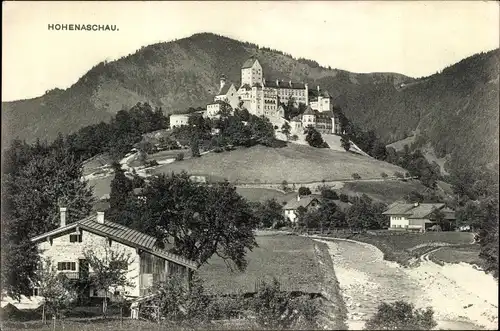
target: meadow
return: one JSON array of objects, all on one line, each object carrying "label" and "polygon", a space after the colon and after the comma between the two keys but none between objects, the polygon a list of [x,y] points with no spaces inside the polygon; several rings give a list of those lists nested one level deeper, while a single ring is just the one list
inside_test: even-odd
[{"label": "meadow", "polygon": [[285,180],[289,183],[301,183],[352,179],[352,174],[357,173],[363,178],[380,178],[380,174],[384,172],[392,176],[396,172],[405,172],[400,167],[364,156],[328,149],[323,149],[294,144],[290,144],[286,147],[280,148],[271,148],[259,145],[248,148],[239,148],[235,150],[218,153],[210,153],[199,158],[192,158],[182,161],[164,165],[154,169],[153,173],[165,173],[186,171],[193,175],[206,176],[209,181],[220,181],[226,179],[234,183],[280,183]]},{"label": "meadow", "polygon": [[248,266],[244,272],[234,271],[229,270],[224,260],[217,256],[213,256],[208,262],[199,269],[199,274],[209,292],[216,294],[229,294],[251,292],[255,292],[255,284],[263,280],[268,281],[275,277],[280,281],[283,290],[292,291],[298,291],[310,293],[319,293],[323,277],[315,253],[313,239],[290,235],[270,235],[268,236],[257,236],[256,240],[259,246],[247,253]]}]

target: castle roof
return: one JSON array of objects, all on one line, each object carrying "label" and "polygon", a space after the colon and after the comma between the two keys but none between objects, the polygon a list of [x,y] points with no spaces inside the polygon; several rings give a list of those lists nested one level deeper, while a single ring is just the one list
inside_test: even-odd
[{"label": "castle roof", "polygon": [[251,68],[257,59],[253,57],[250,58],[244,62],[243,66],[242,64],[242,69]]},{"label": "castle roof", "polygon": [[268,80],[266,79],[264,83],[265,88],[266,87],[276,88],[297,89],[305,89],[305,85],[304,83],[288,81],[278,80]]},{"label": "castle roof", "polygon": [[245,84],[241,86],[240,87],[239,89],[251,90],[251,88],[249,84]]},{"label": "castle roof", "polygon": [[309,105],[306,110],[303,114],[304,115],[316,115],[316,113]]},{"label": "castle roof", "polygon": [[220,90],[218,94],[219,95],[226,95],[233,84],[228,82],[226,82]]}]

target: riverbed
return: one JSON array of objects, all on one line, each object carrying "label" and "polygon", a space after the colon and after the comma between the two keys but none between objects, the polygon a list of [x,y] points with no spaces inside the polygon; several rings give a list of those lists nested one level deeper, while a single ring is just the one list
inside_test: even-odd
[{"label": "riverbed", "polygon": [[315,239],[328,245],[334,268],[348,312],[348,323],[349,329],[356,330],[362,329],[366,320],[375,314],[378,305],[382,302],[391,302],[402,300],[413,303],[417,308],[433,307],[435,314],[435,318],[438,322],[438,329],[468,330],[495,329],[498,321],[498,285],[492,277],[465,264],[440,266],[430,261],[422,263],[420,267],[404,268],[393,262],[383,260],[383,253],[372,245],[352,241]]}]

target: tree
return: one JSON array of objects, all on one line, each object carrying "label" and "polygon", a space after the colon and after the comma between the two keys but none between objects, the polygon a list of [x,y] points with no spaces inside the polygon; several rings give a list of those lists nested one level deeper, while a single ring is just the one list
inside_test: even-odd
[{"label": "tree", "polygon": [[297,327],[303,329],[313,329],[317,327],[316,323],[316,319],[319,312],[318,307],[309,300],[303,300],[299,298],[293,298],[290,293],[281,290],[279,281],[274,277],[271,283],[262,282],[260,285],[256,294],[252,299],[252,309],[256,316],[256,321],[260,329],[270,329],[274,330],[285,329],[289,329],[293,327]]},{"label": "tree", "polygon": [[327,148],[329,147],[327,143],[325,142],[324,141],[320,133],[315,128],[311,127],[307,127],[305,131],[306,131],[306,140],[310,146],[318,148]]},{"label": "tree", "polygon": [[432,330],[437,324],[434,318],[434,313],[431,307],[424,310],[422,309],[415,309],[412,304],[402,301],[398,301],[393,303],[383,303],[378,306],[377,313],[365,324],[365,330]]},{"label": "tree", "polygon": [[305,196],[310,195],[312,194],[311,190],[307,187],[302,186],[302,187],[299,188],[298,193],[301,196]]},{"label": "tree", "polygon": [[285,191],[286,192],[290,190],[289,185],[288,187],[288,182],[285,180],[283,180],[282,182],[282,186],[281,184],[283,191]]},{"label": "tree", "polygon": [[200,157],[199,143],[199,139],[197,134],[195,134],[192,139],[191,142],[191,151],[192,157]]},{"label": "tree", "polygon": [[429,216],[430,220],[431,220],[441,227],[441,229],[445,230],[449,230],[449,225],[445,223],[446,219],[445,220],[445,215],[440,209],[434,208],[430,215]]},{"label": "tree", "polygon": [[319,189],[320,192],[323,199],[332,200],[339,200],[339,197],[336,191],[331,188],[327,186],[321,186]]},{"label": "tree", "polygon": [[29,279],[36,280],[36,266],[39,258],[37,248],[29,239],[35,236],[53,230],[59,226],[59,206],[68,208],[67,222],[71,223],[85,217],[90,213],[94,199],[92,195],[92,189],[87,186],[87,182],[81,179],[83,175],[80,161],[63,146],[51,147],[46,144],[38,142],[31,146],[14,143],[5,155],[7,156],[2,179],[2,229],[1,233],[2,249],[1,287],[8,295],[18,298],[21,294],[30,295],[31,291]]},{"label": "tree", "polygon": [[269,199],[262,203],[258,203],[255,211],[255,215],[259,221],[260,226],[266,228],[272,227],[274,225],[282,224],[284,220],[283,208],[281,204],[274,199]]},{"label": "tree", "polygon": [[357,173],[353,173],[352,176],[352,178],[356,180],[360,180],[361,178],[361,176]]},{"label": "tree", "polygon": [[121,210],[128,200],[133,189],[133,185],[132,181],[126,176],[124,171],[121,167],[121,164],[115,161],[112,165],[115,173],[114,179],[111,182],[110,201],[110,205],[111,213],[118,212]]},{"label": "tree", "polygon": [[341,138],[341,146],[347,151],[349,151],[351,146],[351,143],[349,139],[346,135],[342,135]]},{"label": "tree", "polygon": [[349,202],[349,198],[347,194],[341,193],[339,197],[339,200],[345,203],[348,203]]},{"label": "tree", "polygon": [[136,217],[144,223],[144,228],[140,230],[157,237],[160,243],[167,239],[173,241],[172,252],[194,261],[199,265],[203,264],[215,254],[221,257],[229,264],[233,264],[240,270],[244,270],[247,263],[245,259],[246,250],[250,250],[257,246],[255,239],[254,230],[258,225],[259,221],[254,215],[249,204],[236,192],[236,188],[227,182],[215,184],[198,183],[191,181],[187,173],[153,176],[143,191],[147,201]]},{"label": "tree", "polygon": [[281,130],[281,131],[286,137],[288,141],[291,131],[291,127],[289,123],[287,122],[286,122],[282,125]]},{"label": "tree", "polygon": [[348,226],[352,229],[378,229],[387,227],[387,222],[386,218],[382,213],[385,209],[385,205],[380,203],[373,203],[373,199],[364,194],[360,197],[354,197],[352,205],[346,213],[346,219]]},{"label": "tree", "polygon": [[487,198],[481,202],[481,208],[482,212],[481,219],[481,229],[478,235],[480,247],[480,256],[484,261],[485,270],[492,273],[495,278],[498,279],[498,274],[499,266],[498,262],[499,258],[499,225],[498,227],[499,214],[498,193],[495,196]]},{"label": "tree", "polygon": [[385,179],[389,176],[384,172],[383,172],[379,175],[381,175],[381,178]]},{"label": "tree", "polygon": [[67,308],[78,298],[75,290],[70,284],[68,279],[63,274],[59,274],[55,266],[49,258],[47,258],[41,261],[40,267],[37,271],[37,278],[38,280],[37,285],[39,289],[39,294],[43,299],[43,309],[42,316],[43,322],[46,322],[46,313],[49,312],[54,316],[58,316],[62,309]]},{"label": "tree", "polygon": [[104,293],[102,309],[103,315],[106,318],[108,296],[113,288],[126,287],[134,286],[129,275],[130,271],[130,266],[133,262],[132,253],[116,248],[112,249],[112,243],[108,243],[107,238],[100,247],[89,248],[85,248],[83,254],[84,258],[88,261],[91,270],[90,281],[91,285],[95,287],[98,291],[102,291]]}]

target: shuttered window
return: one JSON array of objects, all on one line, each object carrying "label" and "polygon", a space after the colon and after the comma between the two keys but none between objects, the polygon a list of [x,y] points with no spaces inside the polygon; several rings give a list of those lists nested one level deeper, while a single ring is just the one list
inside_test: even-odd
[{"label": "shuttered window", "polygon": [[68,270],[72,271],[76,271],[76,262],[58,262],[58,270],[61,271],[68,271]]}]

